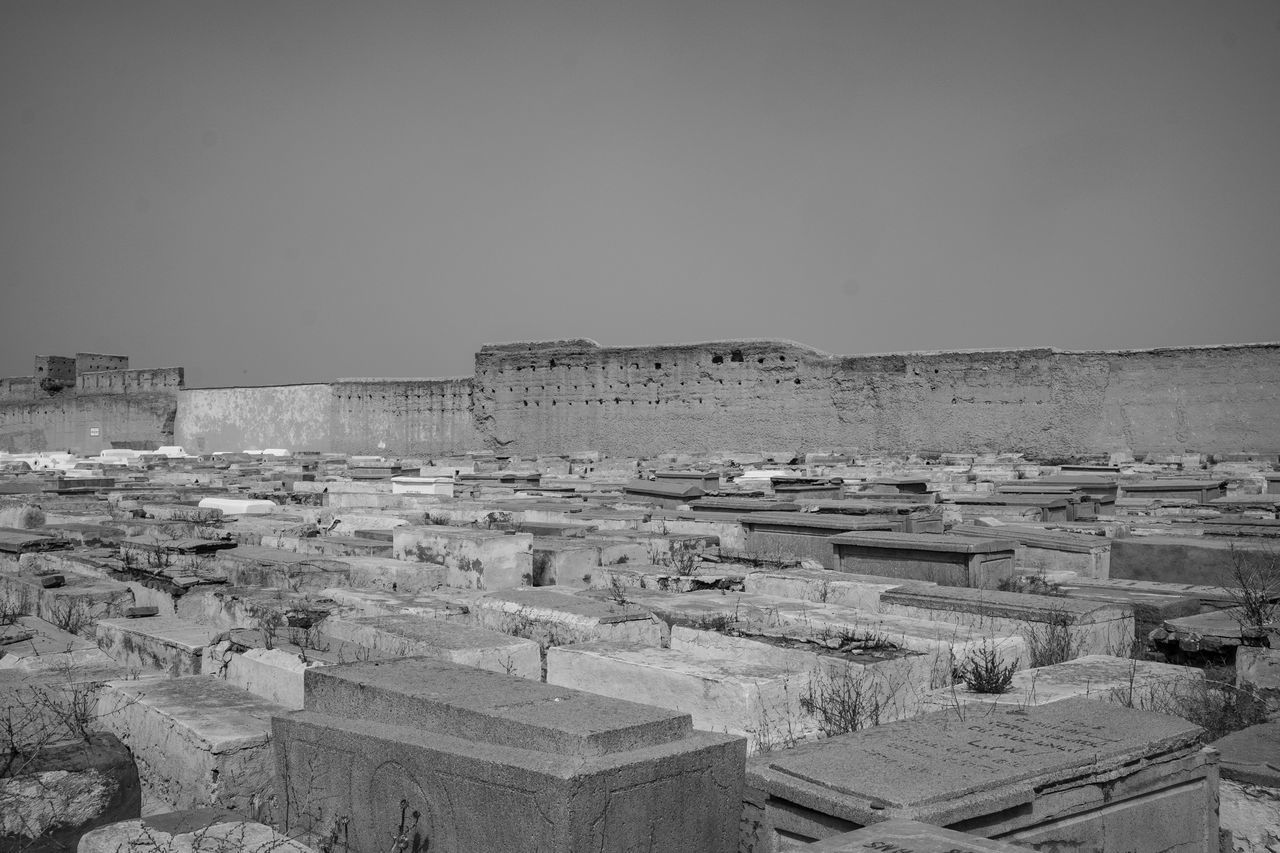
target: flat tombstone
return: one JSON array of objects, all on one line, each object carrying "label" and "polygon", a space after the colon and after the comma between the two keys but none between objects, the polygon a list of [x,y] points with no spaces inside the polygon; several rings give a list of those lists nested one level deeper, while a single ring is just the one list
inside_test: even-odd
[{"label": "flat tombstone", "polygon": [[908,853],[1026,853],[1028,848],[909,820],[889,820],[797,848],[804,853]]},{"label": "flat tombstone", "polygon": [[777,755],[754,759],[748,764],[743,836],[766,853],[783,849],[788,841],[818,840],[890,819],[910,819],[1049,849],[1100,849],[1152,853],[1217,850],[1217,752],[1198,748],[1199,727],[1180,719],[1077,698],[1031,708],[963,716],[946,711],[828,739]]},{"label": "flat tombstone", "polygon": [[426,658],[406,658],[317,668],[306,672],[304,710],[273,719],[281,801],[287,803],[288,833],[322,840],[338,825],[351,853],[383,853],[404,835],[410,848],[438,853],[509,853],[526,850],[608,853],[634,850],[637,839],[646,839],[645,849],[693,853],[731,853],[737,849],[745,742],[738,737],[694,731],[688,715]]}]

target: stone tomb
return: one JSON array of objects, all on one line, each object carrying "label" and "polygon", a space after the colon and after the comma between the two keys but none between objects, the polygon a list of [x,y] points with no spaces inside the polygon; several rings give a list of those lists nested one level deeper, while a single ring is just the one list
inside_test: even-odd
[{"label": "stone tomb", "polygon": [[319,668],[306,672],[305,710],[273,719],[281,799],[287,803],[287,833],[326,837],[337,824],[352,853],[382,853],[404,836],[410,849],[428,849],[433,853],[534,851],[630,851],[638,848],[687,853],[730,853],[737,849],[745,742],[740,738],[695,731],[688,715],[430,659],[408,658]]},{"label": "stone tomb", "polygon": [[1082,699],[1071,699],[1032,708],[963,715],[948,711],[848,734],[749,761],[743,813],[743,848],[763,853],[788,849],[789,844],[823,839],[891,819],[911,819],[987,837],[1025,843],[1043,850],[1120,850],[1145,853],[1218,851],[1218,752],[1198,747],[1200,728],[1181,719]]},{"label": "stone tomb", "polygon": [[942,585],[991,589],[1014,574],[1014,545],[1006,542],[948,535],[929,534],[849,532],[830,538],[836,557],[836,569],[845,572],[930,581]]}]

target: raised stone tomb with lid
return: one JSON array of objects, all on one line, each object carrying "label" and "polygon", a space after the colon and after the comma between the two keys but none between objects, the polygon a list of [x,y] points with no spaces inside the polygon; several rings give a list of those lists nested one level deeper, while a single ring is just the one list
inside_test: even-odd
[{"label": "raised stone tomb with lid", "polygon": [[433,853],[501,851],[627,851],[641,838],[645,849],[692,853],[736,851],[745,743],[741,738],[695,731],[688,715],[430,659],[407,658],[392,661],[349,664],[307,671],[305,710],[274,719],[278,768],[289,816],[287,832],[327,837],[334,824],[343,824],[352,853],[384,852],[400,836]]},{"label": "raised stone tomb with lid", "polygon": [[840,571],[926,581],[944,585],[992,589],[1014,573],[1014,546],[1007,542],[937,534],[850,532],[831,537],[836,557],[836,568]]},{"label": "raised stone tomb with lid", "polygon": [[1145,853],[1218,850],[1217,752],[1199,748],[1200,728],[1180,719],[1081,699],[1070,699],[1038,707],[964,715],[948,711],[856,732],[753,760],[748,764],[744,811],[744,843],[757,853],[782,850],[795,841],[818,840],[890,819],[912,819],[988,837],[1021,842],[1042,849],[1124,850]]}]

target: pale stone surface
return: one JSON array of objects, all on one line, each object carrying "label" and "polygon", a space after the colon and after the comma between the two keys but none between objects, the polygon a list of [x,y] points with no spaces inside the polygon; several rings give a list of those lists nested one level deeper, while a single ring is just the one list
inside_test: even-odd
[{"label": "pale stone surface", "polygon": [[640,648],[614,643],[592,643],[548,649],[547,683],[639,702],[691,714],[695,728],[747,737],[749,755],[783,740],[798,740],[816,736],[817,726],[802,710],[799,702],[809,681],[809,673],[784,664],[742,657],[710,657],[680,649]]},{"label": "pale stone surface", "polygon": [[1220,783],[1220,820],[1222,827],[1232,833],[1234,853],[1271,853],[1280,848],[1280,788],[1259,785],[1223,778]]},{"label": "pale stone surface", "polygon": [[384,616],[337,618],[326,619],[325,630],[330,636],[391,656],[424,656],[536,680],[541,678],[541,655],[537,642],[469,625],[450,624],[424,617],[409,615],[388,615]]},{"label": "pale stone surface", "polygon": [[142,781],[144,815],[179,809],[216,806],[270,821],[278,817],[272,793],[274,770],[270,745],[272,717],[290,710],[208,676],[190,676],[155,682],[118,681],[107,684],[98,697],[98,719],[100,726],[116,735],[132,752]]},{"label": "pale stone surface", "polygon": [[1241,688],[1250,687],[1266,702],[1269,710],[1273,712],[1280,710],[1280,649],[1261,647],[1239,646],[1236,651],[1236,686]]},{"label": "pale stone surface", "polygon": [[94,642],[63,630],[41,619],[31,616],[19,616],[11,626],[0,626],[0,669],[18,669],[28,672],[60,672],[72,667],[105,665],[113,661]]},{"label": "pale stone surface", "polygon": [[228,684],[292,710],[302,709],[303,699],[303,676],[306,669],[321,664],[315,660],[304,661],[297,653],[280,649],[253,648],[240,652],[234,651],[230,643],[226,641],[206,647],[202,672],[224,679]]},{"label": "pale stone surface", "polygon": [[224,515],[269,515],[278,511],[279,507],[273,501],[210,497],[202,498],[199,504],[199,508],[214,509],[218,510]]},{"label": "pale stone surface", "polygon": [[999,694],[974,693],[961,683],[930,692],[922,703],[921,711],[960,709],[980,713],[993,708],[1024,708],[1077,697],[1146,710],[1167,712],[1177,707],[1178,697],[1196,689],[1204,680],[1203,669],[1100,655],[1091,655],[1054,665],[1016,671],[1007,692]]},{"label": "pale stone surface", "polygon": [[196,624],[179,617],[152,617],[144,619],[103,619],[97,623],[98,645],[117,662],[129,666],[160,670],[175,677],[201,673],[203,649],[212,643],[220,632],[218,627]]},{"label": "pale stone surface", "polygon": [[501,589],[530,585],[532,581],[532,536],[528,534],[504,534],[500,532],[440,526],[397,527],[394,532],[394,556],[399,559],[444,565],[448,571],[447,579],[450,586],[472,589]]}]

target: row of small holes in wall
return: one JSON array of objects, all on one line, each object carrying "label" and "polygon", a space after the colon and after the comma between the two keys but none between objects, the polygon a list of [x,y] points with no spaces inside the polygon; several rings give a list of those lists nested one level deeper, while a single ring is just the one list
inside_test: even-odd
[{"label": "row of small holes in wall", "polygon": [[[638,402],[634,399],[630,400],[624,400],[616,397],[611,401],[616,405],[627,403],[634,405]],[[693,405],[692,400],[671,400],[667,404],[678,403],[683,403],[687,405]],[[647,400],[643,402],[647,405],[660,405],[664,401],[656,400]],[[593,402],[603,405],[610,401],[599,398]],[[535,407],[540,407],[541,401],[537,400],[532,402]],[[581,401],[583,405],[589,405],[594,401],[590,400]],[[550,406],[556,406],[558,401],[554,399],[550,401]],[[529,401],[525,400],[521,402],[525,407],[529,406]],[[696,403],[703,404],[703,398],[698,397]],[[566,401],[568,406],[572,406],[574,401]]]},{"label": "row of small holes in wall", "polygon": [[[591,365],[577,365],[571,364],[561,365],[553,359],[548,362],[548,369],[581,367],[585,370],[589,369]],[[730,363],[742,363],[746,361],[741,350],[735,350],[730,353]],[[515,366],[515,371],[522,371],[527,368],[535,373],[538,368],[536,364]],[[714,354],[711,360],[712,364],[723,364],[725,360],[724,355]],[[640,362],[631,362],[631,369],[640,369]],[[654,362],[654,369],[663,369],[663,362]],[[758,364],[765,364],[766,358],[762,356],[756,359]],[[608,365],[604,364],[597,365],[600,370],[608,370]],[[782,355],[778,357],[779,362],[786,362],[786,356]],[[678,367],[678,363],[671,363],[671,369]],[[481,370],[480,375],[487,375],[488,370]],[[701,367],[701,362],[696,362],[695,367]]]},{"label": "row of small holes in wall", "polygon": [[[802,384],[802,380],[797,377],[791,380],[793,384],[798,385]],[[532,386],[524,386],[524,393],[530,393]],[[628,388],[633,387],[631,382],[622,383],[623,387]],[[543,391],[548,390],[546,386],[537,386],[536,390]],[[514,387],[508,386],[508,393],[516,393]],[[497,393],[497,388],[492,388],[488,390],[492,394]],[[715,383],[723,385],[724,383],[723,379],[717,379]],[[666,387],[664,382],[657,383],[659,388]],[[589,386],[591,390],[596,390],[596,385],[593,383]],[[564,387],[557,385],[555,390],[562,391]],[[614,385],[609,383],[608,390],[614,390]],[[781,384],[781,379],[775,378],[775,384]],[[572,390],[579,390],[579,386],[573,385]],[[687,384],[683,381],[678,384],[682,387]],[[742,386],[743,380],[738,380],[737,384]],[[696,384],[701,384],[701,380],[696,380]]]}]

